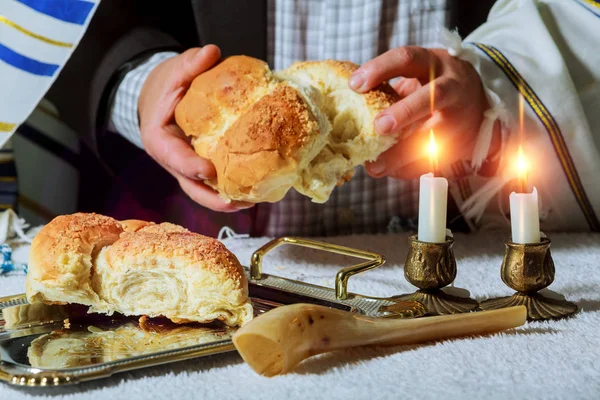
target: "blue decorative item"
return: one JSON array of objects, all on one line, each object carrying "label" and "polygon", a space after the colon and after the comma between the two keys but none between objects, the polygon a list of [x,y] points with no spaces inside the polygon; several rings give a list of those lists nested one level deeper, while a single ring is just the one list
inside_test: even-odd
[{"label": "blue decorative item", "polygon": [[6,244],[2,244],[0,247],[1,260],[0,269],[0,275],[2,274],[17,273],[22,272],[23,274],[27,274],[27,270],[28,268],[26,264],[17,264],[15,265],[12,261],[12,251],[11,247]]}]

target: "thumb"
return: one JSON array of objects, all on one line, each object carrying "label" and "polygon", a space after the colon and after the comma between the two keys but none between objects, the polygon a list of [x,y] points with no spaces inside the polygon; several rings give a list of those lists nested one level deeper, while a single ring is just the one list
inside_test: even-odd
[{"label": "thumb", "polygon": [[219,60],[221,55],[220,50],[216,45],[208,45],[201,48],[193,48],[186,51],[178,57],[179,61],[178,72],[175,84],[177,86],[188,86],[194,78],[212,67]]}]

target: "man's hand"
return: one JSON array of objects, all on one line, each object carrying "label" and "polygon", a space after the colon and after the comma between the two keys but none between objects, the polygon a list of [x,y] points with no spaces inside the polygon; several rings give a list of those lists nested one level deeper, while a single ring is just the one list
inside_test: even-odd
[{"label": "man's hand", "polygon": [[[410,130],[412,134],[404,137],[400,137],[397,144],[379,157],[376,161],[367,165],[367,172],[374,177],[390,176],[402,179],[413,179],[429,171],[429,162],[426,150],[429,139],[429,131],[433,128],[439,150],[439,166],[442,168],[460,159],[467,160],[471,157],[476,137],[483,119],[483,113],[489,107],[479,75],[469,63],[449,55],[445,49],[427,49],[410,46],[396,48],[385,53],[364,64],[351,76],[349,83],[351,88],[358,92],[365,92],[375,87],[384,81],[399,78],[393,86],[402,99],[387,110],[380,113],[375,120],[375,129],[379,134],[388,135]],[[491,148],[499,146],[499,136],[495,135]]]},{"label": "man's hand", "polygon": [[202,48],[194,48],[161,63],[149,74],[142,88],[138,102],[138,108],[142,141],[148,154],[177,179],[183,191],[194,201],[214,211],[233,212],[253,205],[246,203],[226,203],[209,187],[203,184],[202,180],[216,176],[214,166],[208,161],[198,156],[194,151],[184,133],[175,123],[174,112],[176,106],[195,77],[213,66],[220,59],[220,50],[215,45],[209,45]]}]

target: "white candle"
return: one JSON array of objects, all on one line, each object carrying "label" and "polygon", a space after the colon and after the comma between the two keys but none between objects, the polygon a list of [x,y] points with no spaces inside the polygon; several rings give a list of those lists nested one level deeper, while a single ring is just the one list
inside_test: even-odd
[{"label": "white candle", "polygon": [[418,232],[418,240],[421,241],[435,243],[442,243],[446,241],[446,223],[447,209],[448,181],[442,177],[434,177],[433,172],[420,176],[419,207]]},{"label": "white candle", "polygon": [[539,221],[538,200],[538,193],[534,186],[532,193],[518,193],[514,192],[510,194],[510,208],[511,218],[512,242],[522,244],[531,243],[538,243],[541,241]]}]

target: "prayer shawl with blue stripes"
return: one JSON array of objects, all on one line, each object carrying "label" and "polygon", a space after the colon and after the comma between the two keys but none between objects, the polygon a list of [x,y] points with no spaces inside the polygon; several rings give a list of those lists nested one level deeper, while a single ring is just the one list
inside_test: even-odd
[{"label": "prayer shawl with blue stripes", "polygon": [[100,0],[1,0],[0,5],[0,147],[4,145],[20,124],[24,122],[50,87],[71,55],[84,33]]}]

